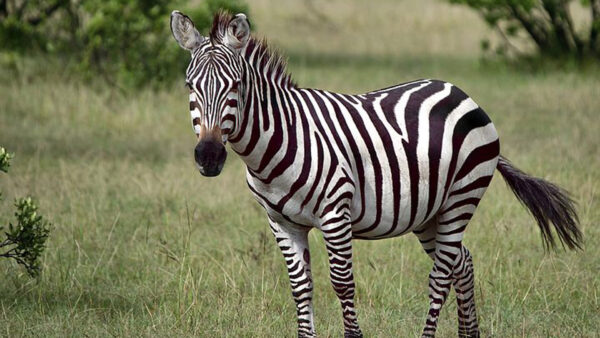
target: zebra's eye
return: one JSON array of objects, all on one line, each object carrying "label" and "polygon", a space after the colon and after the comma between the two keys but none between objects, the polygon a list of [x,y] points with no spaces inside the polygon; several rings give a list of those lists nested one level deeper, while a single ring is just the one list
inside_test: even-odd
[{"label": "zebra's eye", "polygon": [[192,84],[190,82],[186,81],[185,84],[185,85],[191,92],[193,89]]}]

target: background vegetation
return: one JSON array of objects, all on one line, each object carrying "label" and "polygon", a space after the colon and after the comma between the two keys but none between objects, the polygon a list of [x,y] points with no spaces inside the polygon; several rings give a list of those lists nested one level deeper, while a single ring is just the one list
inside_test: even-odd
[{"label": "background vegetation", "polygon": [[[581,61],[589,57],[594,58],[600,58],[600,0],[580,0],[579,2],[588,13],[588,23],[584,26],[576,27],[571,11],[573,0],[501,0],[497,1],[481,0],[449,0],[450,2],[468,5],[480,13],[487,23],[497,31],[503,38],[503,43],[496,47],[496,53],[503,55],[509,52],[522,57],[522,52],[514,45],[513,40],[527,38],[534,44],[539,54],[546,57],[563,59],[569,58]],[[490,44],[487,40],[483,40],[482,47],[487,50]],[[576,18],[578,22],[581,18]]]},{"label": "background vegetation", "polygon": [[[65,61],[79,63],[79,58],[65,55],[62,62],[43,54],[13,58],[0,69],[0,143],[18,155],[11,163],[12,174],[0,182],[5,199],[28,195],[36,196],[45,215],[53,221],[53,230],[42,260],[44,271],[38,280],[32,280],[7,260],[0,262],[0,336],[128,336],[295,337],[295,311],[281,254],[273,241],[264,214],[245,187],[243,163],[231,155],[221,176],[215,179],[201,178],[193,164],[194,135],[189,124],[187,93],[182,81],[186,61],[164,86],[122,91],[99,79],[83,79],[63,67]],[[433,0],[382,0],[377,2],[338,0],[326,1],[252,0],[248,13],[256,32],[290,57],[289,69],[301,86],[357,93],[423,77],[442,78],[463,88],[488,112],[500,132],[502,153],[524,170],[550,180],[571,191],[578,204],[585,244],[585,252],[544,253],[536,226],[499,177],[495,178],[467,231],[466,242],[475,258],[478,311],[484,336],[511,337],[596,337],[600,310],[600,232],[599,228],[600,140],[597,135],[600,88],[600,71],[594,63],[581,70],[568,66],[536,70],[480,57],[480,39],[490,38],[492,43],[501,41],[478,14],[468,8]],[[428,306],[427,277],[431,264],[413,235],[389,240],[355,242],[359,317],[365,335],[372,337],[419,336]],[[327,258],[319,232],[310,233],[315,283],[317,329],[321,337],[339,337],[342,331],[341,309],[328,281]],[[452,295],[442,313],[439,337],[456,336],[456,306]],[[576,2],[570,4],[575,24],[585,24],[588,13]],[[0,204],[0,224],[7,224],[12,214],[11,204]],[[163,46],[165,53],[185,53],[172,40]],[[146,54],[144,59],[153,63],[154,54]]]},{"label": "background vegetation", "polygon": [[124,89],[150,85],[157,86],[166,80],[170,80],[186,61],[186,53],[170,48],[165,48],[170,41],[171,35],[168,20],[173,7],[178,7],[196,18],[196,24],[200,30],[209,27],[214,13],[221,9],[237,12],[245,12],[248,8],[242,0],[207,0],[196,3],[186,1],[148,0],[110,0],[106,1],[84,0],[0,0],[0,49],[13,53],[7,55],[14,59],[33,53],[70,58],[69,62],[60,64],[69,70],[84,74],[88,78],[100,77],[111,85]]}]

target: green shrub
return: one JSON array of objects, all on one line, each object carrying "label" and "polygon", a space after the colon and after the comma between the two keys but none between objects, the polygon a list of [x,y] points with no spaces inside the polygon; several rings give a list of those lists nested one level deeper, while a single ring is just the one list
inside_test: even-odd
[{"label": "green shrub", "polygon": [[[40,215],[37,212],[38,207],[30,197],[17,199],[15,203],[16,210],[15,215],[16,223],[9,223],[7,231],[0,235],[0,257],[11,258],[15,260],[19,264],[23,265],[30,276],[34,277],[38,275],[40,271],[40,265],[39,258],[45,248],[45,244],[50,231],[51,224]],[[0,147],[0,171],[7,172],[12,155],[6,152],[4,148]],[[4,227],[0,226],[0,232],[4,231]]]},{"label": "green shrub", "polygon": [[[15,213],[16,223],[9,223],[8,231],[3,234],[7,237],[0,243],[0,250],[5,251],[0,253],[0,257],[12,258],[25,267],[28,273],[33,277],[38,276],[40,269],[39,258],[45,248],[45,244],[49,234],[51,225],[42,216],[37,213],[37,207],[30,197],[18,199],[15,203],[16,211]],[[0,232],[5,228],[0,227]]]}]

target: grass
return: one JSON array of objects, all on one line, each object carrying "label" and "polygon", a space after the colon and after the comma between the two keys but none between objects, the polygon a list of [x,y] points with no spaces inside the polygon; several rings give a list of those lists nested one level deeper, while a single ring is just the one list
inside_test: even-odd
[{"label": "grass", "polygon": [[[17,70],[0,69],[0,144],[17,153],[8,175],[0,175],[0,186],[7,200],[0,204],[0,223],[6,223],[12,215],[10,199],[29,194],[38,198],[41,212],[54,223],[39,280],[30,280],[20,268],[8,261],[0,261],[0,337],[36,336],[55,337],[108,336],[295,337],[295,312],[283,259],[268,230],[266,218],[245,187],[243,163],[231,154],[223,174],[214,180],[200,177],[193,164],[194,135],[189,124],[186,89],[179,83],[157,92],[145,90],[126,95],[99,84],[70,79],[35,59],[22,61]],[[321,11],[330,21],[317,20],[302,2],[256,0],[249,15],[259,32],[290,56],[289,68],[299,85],[348,92],[360,92],[422,77],[440,78],[458,84],[488,112],[500,133],[502,152],[524,171],[549,179],[571,191],[578,204],[586,251],[545,253],[533,221],[497,176],[468,228],[465,241],[475,259],[478,314],[483,336],[564,337],[597,337],[600,308],[600,212],[598,206],[600,182],[600,141],[597,130],[600,89],[600,71],[547,70],[534,73],[479,59],[478,40],[489,33],[477,16],[465,9],[433,1],[382,1],[380,7],[368,11],[362,1],[330,1]],[[427,308],[427,276],[431,264],[412,235],[386,241],[357,241],[355,246],[358,313],[363,332],[369,337],[419,336]],[[321,337],[339,337],[342,331],[341,310],[328,280],[327,260],[320,233],[313,231],[311,237],[317,331]],[[439,337],[456,336],[456,306],[452,294],[441,314]]]}]

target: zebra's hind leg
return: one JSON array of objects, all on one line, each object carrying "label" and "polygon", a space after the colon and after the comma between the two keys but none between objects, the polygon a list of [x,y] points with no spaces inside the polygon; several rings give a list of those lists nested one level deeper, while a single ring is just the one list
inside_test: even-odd
[{"label": "zebra's hind leg", "polygon": [[436,330],[440,311],[450,291],[452,280],[452,259],[448,259],[447,253],[438,242],[437,238],[439,225],[435,222],[430,222],[420,230],[414,231],[425,251],[432,259],[434,263],[433,267],[429,275],[429,293],[430,307],[427,314],[426,323],[421,337],[434,337]]},{"label": "zebra's hind leg", "polygon": [[474,275],[472,258],[468,249],[463,245],[461,249],[460,257],[454,269],[453,276],[453,283],[456,294],[458,315],[458,337],[479,337],[478,323],[475,306],[474,293]]},{"label": "zebra's hind leg", "polygon": [[429,276],[429,291],[430,307],[423,332],[423,337],[434,337],[440,312],[453,284],[457,295],[459,326],[459,337],[478,337],[479,334],[474,299],[474,278],[472,260],[469,252],[462,244],[464,231],[477,205],[472,205],[468,207],[452,208],[442,212],[436,222],[431,222],[419,230],[414,232],[418,238],[427,254],[431,257],[434,263]]}]

